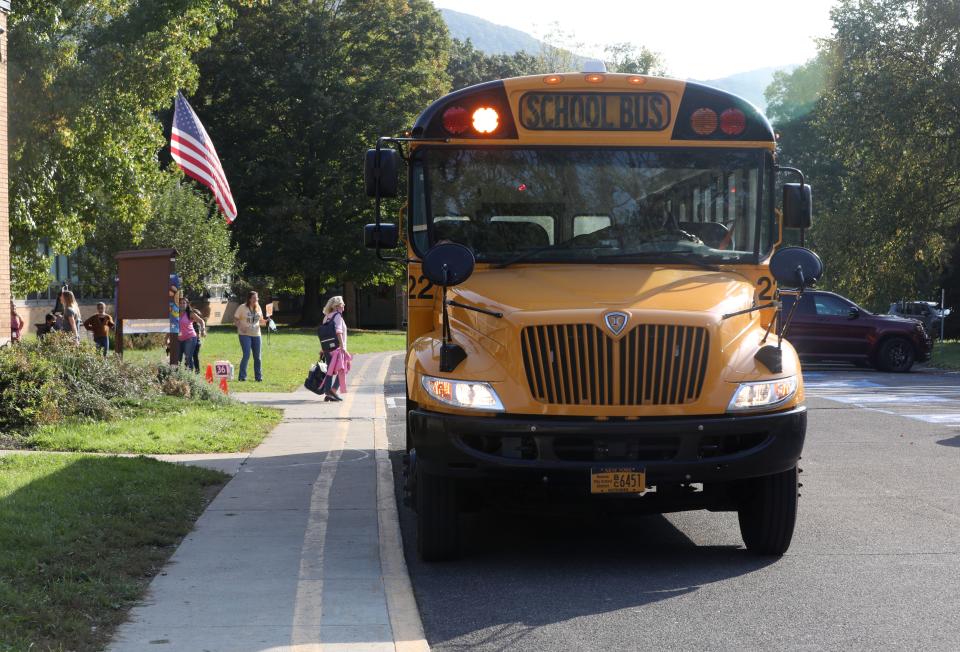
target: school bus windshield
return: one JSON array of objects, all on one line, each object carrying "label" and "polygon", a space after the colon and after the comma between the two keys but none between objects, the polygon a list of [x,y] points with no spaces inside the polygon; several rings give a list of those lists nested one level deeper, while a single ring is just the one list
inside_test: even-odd
[{"label": "school bus windshield", "polygon": [[773,246],[773,217],[769,153],[758,150],[654,148],[455,148],[421,147],[414,153],[411,209],[414,250],[422,255],[436,242],[453,241],[470,246],[479,262],[506,264],[517,262],[634,262],[755,263]]}]

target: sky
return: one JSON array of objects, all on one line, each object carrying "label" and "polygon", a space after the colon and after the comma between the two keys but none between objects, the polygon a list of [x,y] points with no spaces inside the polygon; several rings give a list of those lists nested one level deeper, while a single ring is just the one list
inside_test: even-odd
[{"label": "sky", "polygon": [[602,56],[603,45],[627,41],[662,53],[671,77],[707,80],[764,67],[803,63],[816,53],[815,39],[829,36],[831,32],[830,9],[838,0],[669,0],[582,0],[577,2],[536,0],[433,0],[436,6],[474,15],[497,24],[512,27],[539,37],[551,31],[555,22],[562,32],[573,33],[575,41],[585,45],[577,51],[587,56]]}]

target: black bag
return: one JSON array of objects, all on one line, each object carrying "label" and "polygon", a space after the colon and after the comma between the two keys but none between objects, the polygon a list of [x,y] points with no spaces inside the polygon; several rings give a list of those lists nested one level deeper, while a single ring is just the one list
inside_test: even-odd
[{"label": "black bag", "polygon": [[304,383],[304,387],[311,392],[321,395],[325,393],[321,389],[325,380],[326,372],[326,366],[318,363],[312,366]]},{"label": "black bag", "polygon": [[325,323],[323,323],[318,327],[317,334],[320,340],[321,347],[324,353],[329,353],[338,348],[339,345],[337,337],[335,319],[331,319]]}]

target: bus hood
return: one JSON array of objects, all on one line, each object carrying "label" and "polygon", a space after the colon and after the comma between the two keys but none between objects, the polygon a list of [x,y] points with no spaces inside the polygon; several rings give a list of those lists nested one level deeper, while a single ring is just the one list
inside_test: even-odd
[{"label": "bus hood", "polygon": [[504,313],[506,317],[515,312],[563,311],[568,310],[639,310],[714,313],[716,320],[725,313],[749,307],[754,299],[754,286],[748,278],[736,272],[681,268],[652,265],[608,265],[598,266],[576,265],[552,265],[499,269],[477,269],[473,276],[462,285],[450,290],[451,297],[474,306]]}]

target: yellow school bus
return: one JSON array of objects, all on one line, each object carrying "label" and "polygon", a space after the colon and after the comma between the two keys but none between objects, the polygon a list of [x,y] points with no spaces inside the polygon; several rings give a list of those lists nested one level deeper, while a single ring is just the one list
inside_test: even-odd
[{"label": "yellow school bus", "polygon": [[[806,426],[802,377],[796,351],[778,336],[778,280],[800,275],[793,289],[800,291],[819,274],[809,252],[794,247],[772,274],[769,264],[787,226],[809,226],[810,186],[784,183],[784,209],[776,207],[775,136],[768,121],[749,103],[729,93],[693,83],[651,76],[586,72],[503,79],[453,92],[428,106],[405,137],[383,138],[366,156],[367,191],[377,202],[377,223],[366,226],[366,241],[382,258],[404,238],[408,273],[407,398],[408,495],[418,514],[418,551],[428,561],[457,555],[460,511],[485,504],[508,508],[581,509],[657,513],[694,509],[738,512],[746,548],[761,554],[782,554],[790,544],[797,512],[797,472]],[[408,179],[402,229],[380,220],[380,199],[397,196],[399,171],[404,165]]]}]

